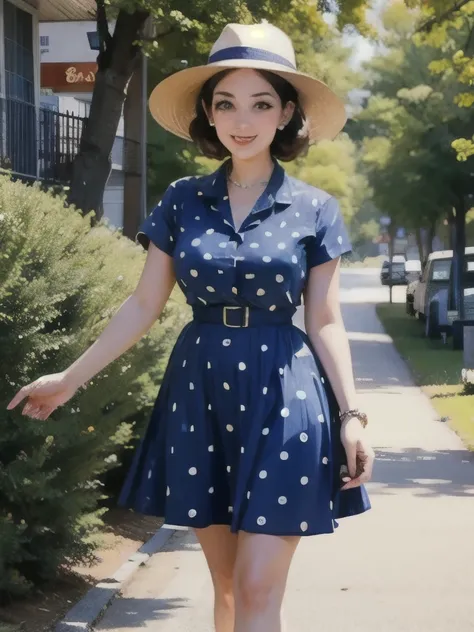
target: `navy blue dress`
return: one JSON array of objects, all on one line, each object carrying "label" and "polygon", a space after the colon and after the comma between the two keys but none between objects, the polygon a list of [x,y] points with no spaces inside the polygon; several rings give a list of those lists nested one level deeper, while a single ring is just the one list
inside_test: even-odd
[{"label": "navy blue dress", "polygon": [[[311,535],[334,532],[339,518],[365,512],[371,505],[364,486],[340,492],[339,466],[347,463],[339,432],[338,408],[334,394],[307,335],[291,323],[232,329],[222,323],[201,323],[193,319],[181,332],[171,354],[147,429],[138,447],[120,495],[119,504],[145,514],[164,517],[169,524],[201,528],[214,524],[230,525],[231,530],[280,535]],[[237,232],[234,226],[227,192],[226,162],[212,175],[180,179],[169,186],[163,198],[139,229],[136,240],[147,249],[150,241],[173,258],[177,282],[192,307],[217,305],[250,306],[264,310],[295,310],[300,303],[309,269],[349,252],[351,248],[337,200],[325,192],[293,178],[276,162],[269,184]]]}]

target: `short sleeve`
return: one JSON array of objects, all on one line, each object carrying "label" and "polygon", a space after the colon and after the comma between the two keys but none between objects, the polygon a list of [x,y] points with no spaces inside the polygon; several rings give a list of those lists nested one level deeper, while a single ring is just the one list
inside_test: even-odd
[{"label": "short sleeve", "polygon": [[335,198],[331,197],[319,208],[316,220],[315,233],[315,237],[308,242],[306,250],[307,256],[307,269],[322,264],[348,253],[352,251],[352,247],[340,208],[339,204]]},{"label": "short sleeve", "polygon": [[139,228],[136,237],[136,242],[141,244],[145,250],[148,250],[150,241],[161,250],[171,256],[174,250],[176,237],[176,221],[175,217],[176,205],[174,198],[176,194],[174,186],[170,185],[166,191],[162,199],[142,223]]}]

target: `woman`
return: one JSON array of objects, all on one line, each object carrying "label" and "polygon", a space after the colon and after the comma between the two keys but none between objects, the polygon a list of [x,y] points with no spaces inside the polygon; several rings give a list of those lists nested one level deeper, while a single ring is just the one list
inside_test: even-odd
[{"label": "woman", "polygon": [[[267,23],[256,25],[228,25],[214,45],[207,65],[178,72],[157,85],[150,99],[151,112],[162,126],[181,137],[192,138],[206,156],[227,160],[213,175],[180,180],[170,185],[160,203],[141,226],[136,239],[149,251],[139,284],[92,347],[62,373],[43,377],[20,390],[8,408],[29,397],[22,414],[44,420],[86,382],[143,336],[159,316],[177,280],[193,310],[193,319],[182,331],[173,350],[148,428],[136,453],[119,502],[147,514],[165,516],[168,523],[193,527],[206,557],[215,589],[215,623],[217,632],[276,632],[281,629],[280,610],[291,559],[302,536],[333,532],[339,518],[364,512],[371,507],[363,483],[371,478],[374,454],[363,433],[368,418],[358,411],[348,341],[343,326],[338,298],[340,256],[351,249],[337,201],[325,192],[289,177],[275,159],[290,160],[305,151],[310,141],[334,137],[345,124],[344,106],[323,83],[297,72],[292,44],[283,32]],[[305,333],[293,325],[292,317],[304,294]]]}]

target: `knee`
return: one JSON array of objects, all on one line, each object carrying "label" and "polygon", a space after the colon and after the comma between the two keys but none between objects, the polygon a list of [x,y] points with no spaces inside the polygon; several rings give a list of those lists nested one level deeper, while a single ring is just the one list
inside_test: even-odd
[{"label": "knee", "polygon": [[221,598],[226,600],[229,599],[233,599],[233,574],[232,569],[227,570],[223,569],[219,570],[215,570],[211,572],[212,581],[216,595]]},{"label": "knee", "polygon": [[274,579],[267,574],[263,574],[255,570],[249,569],[249,570],[238,572],[234,578],[234,592],[237,604],[239,608],[247,612],[264,612],[274,602],[279,591]]}]

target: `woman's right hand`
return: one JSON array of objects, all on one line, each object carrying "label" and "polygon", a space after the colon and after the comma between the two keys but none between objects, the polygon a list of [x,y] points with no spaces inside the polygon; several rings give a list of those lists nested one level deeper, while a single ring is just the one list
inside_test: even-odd
[{"label": "woman's right hand", "polygon": [[22,414],[35,419],[46,420],[56,408],[65,404],[75,393],[78,389],[77,385],[73,384],[66,374],[62,372],[43,376],[31,383],[21,388],[7,406],[7,410],[12,410],[26,398],[28,399],[23,409]]}]

